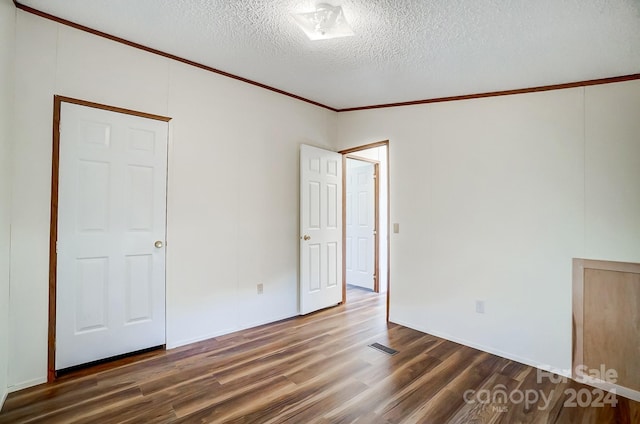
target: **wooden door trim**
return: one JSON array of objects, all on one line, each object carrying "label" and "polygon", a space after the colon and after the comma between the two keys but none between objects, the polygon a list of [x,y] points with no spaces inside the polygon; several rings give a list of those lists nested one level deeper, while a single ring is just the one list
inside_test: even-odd
[{"label": "wooden door trim", "polygon": [[57,253],[56,249],[58,229],[58,197],[59,163],[60,129],[61,99],[54,95],[53,130],[52,165],[51,184],[50,234],[49,253],[49,282],[48,305],[48,348],[47,371],[47,381],[52,382],[55,378],[55,357],[56,335],[56,308],[57,268]]},{"label": "wooden door trim", "polygon": [[168,122],[173,118],[102,104],[58,95],[54,95],[52,146],[51,196],[50,223],[49,257],[48,314],[47,381],[52,382],[56,377],[55,365],[56,341],[56,301],[57,279],[57,260],[56,243],[58,236],[58,211],[60,143],[60,130],[61,108],[63,102],[130,115],[166,122]]},{"label": "wooden door trim", "polygon": [[[390,200],[391,196],[390,191],[390,165],[389,161],[390,151],[390,145],[389,140],[385,140],[342,150],[337,153],[343,154],[343,209],[342,213],[343,217],[343,241],[342,245],[343,255],[342,271],[343,299],[342,303],[346,303],[346,224],[345,226],[346,218],[346,158],[350,157],[361,160],[368,160],[352,154],[377,147],[387,146],[386,153],[387,176],[386,180],[387,188],[387,252],[387,281],[386,304],[386,321],[389,322],[389,311],[391,287],[390,268],[391,270],[390,259],[390,233],[391,229],[390,220]],[[379,217],[379,175],[376,179],[376,212]],[[379,249],[379,239],[376,239],[376,249]],[[379,259],[379,250],[376,256],[376,261]],[[379,285],[379,277],[375,282]],[[376,269],[380,264],[376,263]]]},{"label": "wooden door trim", "polygon": [[[143,112],[130,109],[113,106],[64,96],[56,95],[55,94],[54,99],[55,102],[54,107],[60,107],[61,102],[69,103],[99,109],[130,115],[167,122],[171,121],[172,118],[170,117]],[[54,115],[55,117],[55,110]]]},{"label": "wooden door trim", "polygon": [[390,145],[389,144],[388,140],[384,141],[370,143],[356,147],[345,149],[338,152],[339,153],[345,155],[355,153],[359,151],[366,150],[378,147],[386,146]]}]

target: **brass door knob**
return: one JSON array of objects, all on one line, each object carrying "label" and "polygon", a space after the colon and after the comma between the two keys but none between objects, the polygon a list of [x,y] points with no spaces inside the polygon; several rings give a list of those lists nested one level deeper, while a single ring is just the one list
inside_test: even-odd
[{"label": "brass door knob", "polygon": [[303,239],[306,241],[310,240],[312,238],[308,235],[304,235]]},{"label": "brass door knob", "polygon": [[157,240],[156,242],[155,240],[154,246],[157,248],[162,248],[163,246],[163,242],[159,240]]}]

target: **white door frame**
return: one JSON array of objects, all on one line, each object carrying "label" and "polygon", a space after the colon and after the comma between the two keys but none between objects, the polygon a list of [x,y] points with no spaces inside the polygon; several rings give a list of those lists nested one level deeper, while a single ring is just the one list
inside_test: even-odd
[{"label": "white door frame", "polygon": [[54,95],[53,129],[52,171],[51,188],[51,197],[49,261],[49,305],[48,340],[47,381],[52,382],[56,377],[55,363],[56,345],[56,299],[57,277],[57,261],[56,242],[58,238],[58,196],[59,174],[60,128],[61,106],[63,102],[146,118],[165,122],[169,122],[172,118],[96,103],[62,96]]}]

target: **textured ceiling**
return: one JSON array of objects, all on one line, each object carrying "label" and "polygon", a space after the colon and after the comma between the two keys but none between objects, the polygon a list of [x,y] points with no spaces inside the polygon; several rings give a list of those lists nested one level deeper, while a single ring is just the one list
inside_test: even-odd
[{"label": "textured ceiling", "polygon": [[295,24],[289,13],[313,11],[319,1],[299,0],[18,0],[23,4],[58,17],[304,97],[337,109],[530,87],[640,73],[640,0],[335,0],[328,3],[342,6],[356,36],[311,42]]}]

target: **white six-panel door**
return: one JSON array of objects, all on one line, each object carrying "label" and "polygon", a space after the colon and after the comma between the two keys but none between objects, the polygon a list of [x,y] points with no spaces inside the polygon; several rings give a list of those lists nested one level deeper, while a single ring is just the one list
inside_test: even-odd
[{"label": "white six-panel door", "polygon": [[375,260],[375,180],[374,175],[376,166],[372,163],[347,158],[347,182],[346,203],[346,283],[373,290],[374,290]]},{"label": "white six-panel door", "polygon": [[342,299],[342,156],[337,153],[302,144],[300,154],[300,186],[301,190],[300,205],[300,288],[300,314],[305,314],[340,303]]},{"label": "white six-panel door", "polygon": [[164,344],[165,340],[165,249],[167,144],[168,126],[166,122],[63,102],[61,106],[58,211],[56,322],[56,370]]}]

